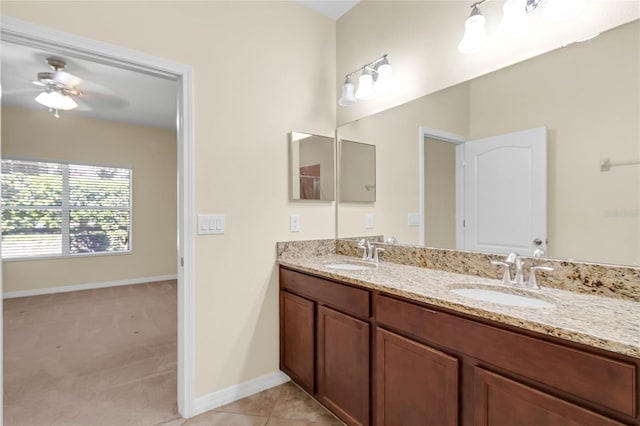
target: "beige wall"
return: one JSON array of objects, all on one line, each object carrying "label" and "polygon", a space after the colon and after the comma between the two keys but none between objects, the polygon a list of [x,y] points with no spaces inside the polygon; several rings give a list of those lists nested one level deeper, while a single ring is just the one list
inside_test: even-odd
[{"label": "beige wall", "polygon": [[[334,236],[334,203],[297,203],[288,201],[288,174],[287,133],[293,129],[315,134],[332,134],[335,124],[335,22],[293,2],[74,2],[12,2],[2,1],[2,14],[194,66],[195,162],[195,213],[226,213],[226,235],[195,236],[195,359],[196,396],[201,396],[278,370],[278,280],[275,244],[280,240],[325,238]],[[300,214],[301,233],[289,233],[289,214]]]},{"label": "beige wall", "polygon": [[71,113],[62,114],[57,120],[49,112],[3,107],[2,112],[2,157],[128,166],[132,167],[133,177],[132,253],[128,254],[20,261],[8,261],[3,263],[3,292],[8,292],[159,276],[177,274],[176,240],[177,236],[176,199],[176,133],[172,131],[83,118]]},{"label": "beige wall", "polygon": [[570,258],[608,263],[640,264],[639,236],[640,220],[640,166],[617,167],[608,172],[599,172],[600,158],[609,157],[614,161],[640,160],[640,20],[607,32],[589,42],[572,45],[473,80],[471,84],[470,137],[474,139],[541,126],[548,127],[549,184],[548,205],[548,254],[553,257]]},{"label": "beige wall", "polygon": [[569,21],[557,22],[541,20],[539,11],[532,13],[533,31],[520,37],[504,38],[493,37],[501,18],[503,2],[493,1],[482,4],[481,9],[487,20],[487,31],[492,43],[483,53],[467,55],[458,52],[457,46],[462,37],[465,19],[469,16],[471,1],[393,1],[363,0],[339,19],[337,25],[337,79],[336,92],[339,97],[345,74],[386,53],[393,67],[395,86],[393,92],[379,99],[360,102],[354,106],[338,108],[337,123],[343,124],[369,115],[552,50],[563,45],[640,17],[640,2],[627,0],[589,1],[588,6],[580,16]]},{"label": "beige wall", "polygon": [[424,218],[425,246],[434,247],[456,249],[456,195],[455,179],[456,167],[456,144],[428,138],[424,138],[424,190],[425,194],[424,205],[425,218]]},{"label": "beige wall", "polygon": [[[340,203],[338,211],[338,236],[343,237],[374,235],[395,236],[401,244],[418,244],[420,240],[419,227],[408,227],[408,213],[419,213],[419,184],[418,179],[420,159],[418,155],[419,139],[419,127],[422,126],[456,135],[465,136],[469,133],[469,90],[464,83],[389,110],[339,127],[338,132],[339,138],[357,141],[376,145],[376,203]],[[364,229],[366,213],[374,214],[374,229]]]}]

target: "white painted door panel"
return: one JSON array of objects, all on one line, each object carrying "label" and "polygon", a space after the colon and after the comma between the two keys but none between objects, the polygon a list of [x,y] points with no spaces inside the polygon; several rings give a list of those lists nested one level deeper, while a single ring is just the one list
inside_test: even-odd
[{"label": "white painted door panel", "polygon": [[465,190],[465,249],[476,251],[502,253],[516,252],[523,255],[532,255],[535,249],[540,248],[546,252],[547,228],[547,171],[546,128],[542,127],[467,142],[464,146],[465,166],[464,186]]}]

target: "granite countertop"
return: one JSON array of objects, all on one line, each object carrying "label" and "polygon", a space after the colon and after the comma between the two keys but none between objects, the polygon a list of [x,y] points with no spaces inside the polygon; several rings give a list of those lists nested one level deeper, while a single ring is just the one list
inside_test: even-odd
[{"label": "granite countertop", "polygon": [[[359,263],[359,258],[335,254],[292,256],[286,254],[279,257],[279,265],[367,288],[386,292],[422,302],[552,336],[630,356],[640,359],[640,303],[616,298],[581,294],[569,291],[544,287],[540,290],[519,290],[506,286],[501,286],[498,280],[391,263],[381,262],[377,267],[362,271],[346,271],[327,268],[326,263]],[[555,308],[524,308],[500,305],[464,297],[451,292],[451,288],[470,287],[487,288],[483,286],[499,286],[515,294],[523,292],[535,292],[536,297],[555,304]]]}]

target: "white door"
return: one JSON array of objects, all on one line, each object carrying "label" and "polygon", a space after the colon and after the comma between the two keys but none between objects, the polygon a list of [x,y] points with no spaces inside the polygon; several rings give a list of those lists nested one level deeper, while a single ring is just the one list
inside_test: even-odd
[{"label": "white door", "polygon": [[516,252],[523,255],[532,255],[537,248],[547,251],[547,169],[546,128],[542,127],[471,141],[464,144],[464,177],[465,221],[464,234],[465,250],[499,253]]}]

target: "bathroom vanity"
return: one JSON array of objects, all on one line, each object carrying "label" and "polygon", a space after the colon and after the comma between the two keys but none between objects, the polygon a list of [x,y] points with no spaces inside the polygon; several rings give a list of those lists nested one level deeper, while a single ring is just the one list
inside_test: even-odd
[{"label": "bathroom vanity", "polygon": [[311,395],[349,425],[485,425],[490,426],[535,425],[639,425],[640,303],[631,301],[546,288],[539,293],[556,306],[542,309],[503,306],[465,298],[450,291],[457,286],[496,286],[497,280],[390,263],[363,270],[339,271],[325,267],[330,263],[355,263],[356,258],[332,254],[280,258],[280,368]]}]

